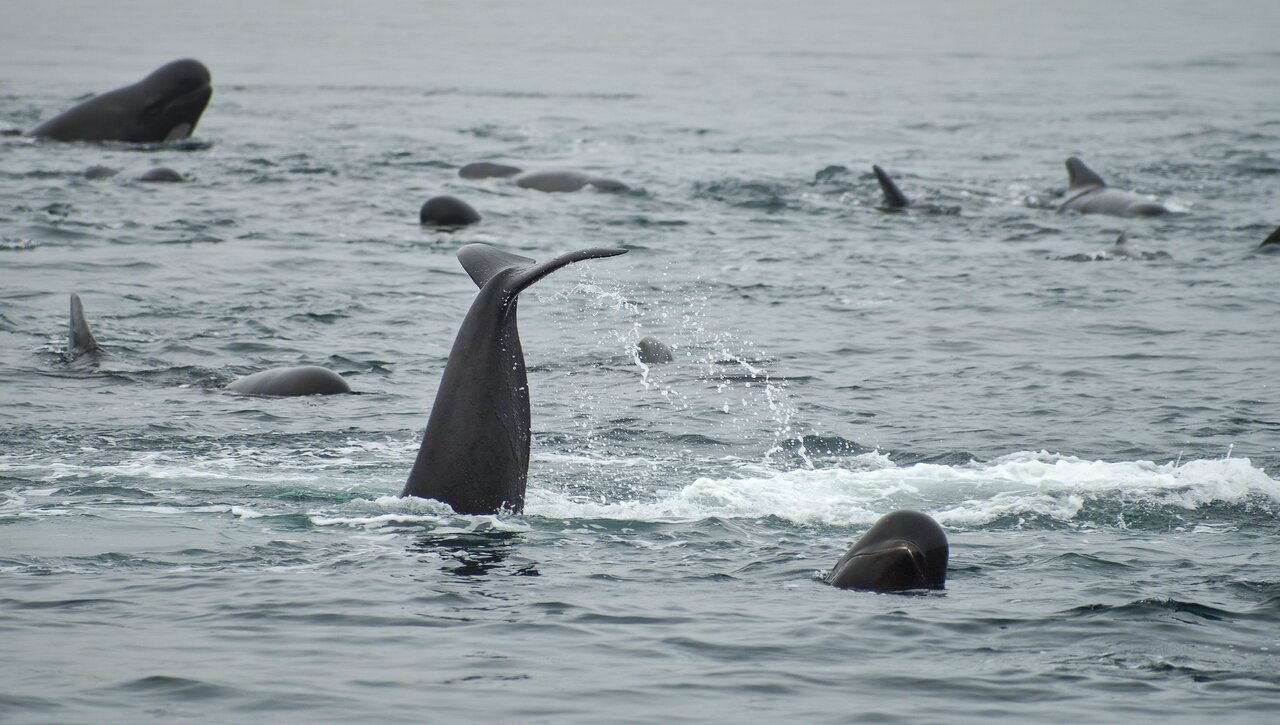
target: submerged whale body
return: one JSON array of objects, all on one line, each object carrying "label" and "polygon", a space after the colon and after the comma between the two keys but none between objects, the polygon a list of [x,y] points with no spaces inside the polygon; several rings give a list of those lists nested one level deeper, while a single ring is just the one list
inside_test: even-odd
[{"label": "submerged whale body", "polygon": [[914,210],[934,214],[958,214],[961,209],[957,206],[945,206],[929,203],[912,201],[904,194],[900,190],[890,176],[879,165],[873,165],[872,168],[882,191],[884,199],[880,209],[887,211],[899,211]]},{"label": "submerged whale body", "polygon": [[567,253],[543,263],[480,243],[463,246],[456,255],[469,275],[480,288],[456,336],[427,423],[420,449],[401,495],[435,499],[451,506],[459,514],[493,514],[505,510],[518,513],[523,509],[530,451],[530,402],[524,358],[517,327],[517,302],[520,292],[552,272],[573,262],[624,254],[624,249],[593,248]]},{"label": "submerged whale body", "polygon": [[316,366],[298,366],[271,369],[240,377],[226,386],[227,390],[251,395],[274,396],[301,396],[339,394],[351,392],[350,386],[342,376],[327,368]]},{"label": "submerged whale body", "polygon": [[837,563],[826,579],[827,583],[840,588],[879,591],[898,591],[914,589],[944,589],[949,552],[945,531],[933,519],[923,513],[907,510],[898,510],[885,515],[872,526]]},{"label": "submerged whale body", "polygon": [[60,141],[117,141],[133,143],[154,143],[187,138],[194,130],[211,96],[211,79],[208,69],[198,61],[187,59],[166,64],[137,83],[95,96],[52,118],[31,131],[29,135]]},{"label": "submerged whale body", "polygon": [[423,205],[420,210],[420,224],[426,226],[457,227],[469,225],[480,221],[481,217],[477,211],[465,202],[452,196],[444,195],[430,198]]},{"label": "submerged whale body", "polygon": [[1057,204],[1058,211],[1074,210],[1083,213],[1097,213],[1124,216],[1153,216],[1166,214],[1170,211],[1162,205],[1136,193],[1112,188],[1095,172],[1087,167],[1079,158],[1071,157],[1066,162],[1069,179],[1069,186],[1066,194]]},{"label": "submerged whale body", "polygon": [[78,294],[72,293],[70,297],[70,310],[68,336],[68,343],[66,356],[69,361],[87,354],[96,354],[103,351],[91,331],[84,314],[82,302]]},{"label": "submerged whale body", "polygon": [[600,191],[609,192],[622,192],[629,191],[630,187],[619,181],[572,170],[554,170],[531,171],[520,175],[514,180],[518,186],[546,192],[572,192],[580,190],[589,185]]},{"label": "submerged whale body", "polygon": [[469,179],[502,178],[510,177],[522,173],[522,169],[509,165],[491,162],[474,162],[465,165],[459,169],[460,177]]}]

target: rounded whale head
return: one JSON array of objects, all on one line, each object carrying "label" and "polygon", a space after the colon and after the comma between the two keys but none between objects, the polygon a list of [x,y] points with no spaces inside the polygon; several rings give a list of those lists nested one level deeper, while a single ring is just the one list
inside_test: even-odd
[{"label": "rounded whale head", "polygon": [[471,206],[456,197],[444,195],[430,198],[423,205],[420,210],[420,224],[428,226],[453,227],[465,226],[480,221],[482,217]]},{"label": "rounded whale head", "polygon": [[133,143],[156,143],[190,137],[212,95],[210,72],[201,62],[191,59],[183,59],[168,63],[135,84],[94,96],[38,126],[29,135],[61,141],[117,141]]},{"label": "rounded whale head", "polygon": [[674,356],[671,348],[657,338],[650,336],[646,336],[637,342],[633,349],[633,354],[638,361],[647,365],[659,364],[673,362]]},{"label": "rounded whale head", "polygon": [[829,584],[842,588],[877,591],[898,591],[914,589],[944,589],[949,550],[945,533],[939,524],[923,513],[907,510],[898,510],[885,515],[868,530],[838,562],[826,579]]}]

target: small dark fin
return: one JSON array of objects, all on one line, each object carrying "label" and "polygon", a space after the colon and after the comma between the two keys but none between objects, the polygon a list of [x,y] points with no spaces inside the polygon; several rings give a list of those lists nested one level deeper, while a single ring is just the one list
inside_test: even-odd
[{"label": "small dark fin", "polygon": [[893,208],[903,208],[910,205],[909,199],[901,192],[893,181],[883,169],[877,165],[873,165],[873,170],[878,180],[884,195],[884,202],[886,207]]},{"label": "small dark fin", "polygon": [[1122,247],[1126,245],[1128,241],[1127,236],[1127,232],[1122,231],[1114,243],[1113,247]]},{"label": "small dark fin", "polygon": [[1106,186],[1105,181],[1096,173],[1090,169],[1078,157],[1071,157],[1066,162],[1069,179],[1069,189],[1097,186]]},{"label": "small dark fin", "polygon": [[607,248],[591,248],[563,254],[540,264],[532,259],[502,251],[488,245],[476,243],[464,246],[457,253],[458,258],[473,280],[481,287],[501,271],[509,269],[516,270],[505,286],[510,293],[516,294],[552,272],[569,264],[588,259],[614,256],[624,254],[626,250]]},{"label": "small dark fin", "polygon": [[85,354],[100,352],[101,348],[94,337],[85,319],[81,300],[77,294],[71,293],[70,300],[69,336],[67,355],[73,359]]},{"label": "small dark fin", "polygon": [[1280,247],[1280,227],[1276,227],[1278,228],[1270,234],[1259,246],[1259,248],[1275,246]]}]

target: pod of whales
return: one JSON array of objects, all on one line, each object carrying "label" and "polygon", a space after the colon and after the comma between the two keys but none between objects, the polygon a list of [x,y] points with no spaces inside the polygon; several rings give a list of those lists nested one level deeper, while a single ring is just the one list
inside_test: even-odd
[{"label": "pod of whales", "polygon": [[912,510],[898,510],[885,515],[872,526],[837,563],[826,579],[827,583],[840,588],[879,591],[897,591],[915,589],[944,589],[949,553],[949,549],[945,533],[939,524],[927,515]]},{"label": "pod of whales", "polygon": [[351,392],[349,385],[342,376],[324,367],[308,365],[292,367],[274,368],[240,377],[226,386],[227,390],[250,395],[273,396],[301,396],[338,394]]},{"label": "pod of whales", "polygon": [[959,214],[960,208],[955,206],[948,207],[936,204],[911,201],[898,187],[885,171],[877,165],[873,165],[872,168],[882,190],[884,200],[880,208],[885,211],[904,211],[910,209],[932,214]]},{"label": "pod of whales", "polygon": [[467,273],[480,288],[456,335],[426,426],[419,452],[401,495],[435,499],[451,506],[459,514],[493,514],[505,510],[517,513],[523,511],[530,450],[530,402],[524,358],[517,327],[517,303],[520,292],[552,272],[574,262],[623,254],[622,249],[592,248],[563,254],[543,263],[480,243],[463,246],[456,254]]},{"label": "pod of whales", "polygon": [[87,354],[96,354],[102,351],[85,318],[81,300],[77,293],[71,293],[70,298],[70,309],[67,352],[66,356],[70,361]]},{"label": "pod of whales", "polygon": [[1071,157],[1066,162],[1069,179],[1069,188],[1056,207],[1059,211],[1073,210],[1083,213],[1096,213],[1126,216],[1152,216],[1166,214],[1169,210],[1162,205],[1138,194],[1109,187],[1099,175],[1087,167],[1079,158]]},{"label": "pod of whales", "polygon": [[189,137],[195,128],[211,96],[211,78],[208,69],[198,61],[187,59],[166,64],[137,83],[94,96],[42,124],[30,132],[31,136],[61,141],[117,141],[133,143],[156,143]]},{"label": "pod of whales", "polygon": [[469,225],[480,221],[481,217],[477,211],[465,202],[452,196],[443,195],[430,198],[423,205],[420,210],[420,224],[427,226],[456,227]]}]

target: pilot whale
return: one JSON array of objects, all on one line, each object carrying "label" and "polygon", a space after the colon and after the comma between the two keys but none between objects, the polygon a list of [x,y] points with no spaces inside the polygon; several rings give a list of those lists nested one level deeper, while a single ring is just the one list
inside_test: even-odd
[{"label": "pilot whale", "polygon": [[916,210],[932,214],[958,214],[961,209],[957,206],[946,206],[930,203],[912,201],[904,194],[900,190],[890,176],[878,165],[873,165],[872,169],[880,185],[884,198],[883,204],[879,208],[885,211],[897,211]]},{"label": "pilot whale", "polygon": [[885,515],[872,526],[837,563],[826,579],[827,583],[840,588],[880,591],[897,591],[913,589],[944,589],[949,553],[949,549],[945,533],[939,524],[927,515],[912,510],[898,510]]},{"label": "pilot whale", "polygon": [[1097,173],[1087,167],[1079,158],[1071,157],[1066,162],[1069,179],[1069,186],[1066,194],[1057,204],[1058,211],[1074,210],[1083,213],[1096,213],[1127,216],[1155,216],[1170,212],[1166,207],[1139,194],[1109,187]]},{"label": "pilot whale", "polygon": [[28,135],[60,141],[117,141],[133,143],[156,143],[190,137],[212,94],[210,72],[197,60],[185,59],[171,62],[158,69],[139,82],[92,97],[38,126]]},{"label": "pilot whale", "polygon": [[226,390],[251,395],[290,397],[295,396],[324,395],[347,393],[351,392],[350,386],[342,376],[327,368],[311,365],[290,367],[274,368],[243,376],[226,385]]},{"label": "pilot whale", "polygon": [[70,310],[68,336],[68,343],[66,356],[69,361],[87,354],[96,354],[102,352],[102,349],[93,335],[85,317],[82,303],[78,294],[72,293],[70,297]]},{"label": "pilot whale", "polygon": [[574,262],[623,254],[625,249],[591,248],[563,254],[543,263],[478,243],[463,246],[456,255],[479,290],[457,333],[427,423],[419,451],[401,495],[435,499],[449,505],[459,514],[493,514],[504,510],[516,513],[523,511],[530,450],[530,401],[524,357],[518,333],[516,316],[518,293],[554,271]]}]

